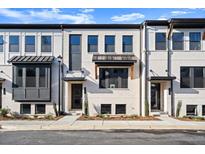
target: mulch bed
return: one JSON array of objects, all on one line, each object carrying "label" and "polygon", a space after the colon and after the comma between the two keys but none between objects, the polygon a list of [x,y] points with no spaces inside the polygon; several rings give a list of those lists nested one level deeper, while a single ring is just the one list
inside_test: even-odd
[{"label": "mulch bed", "polygon": [[35,120],[40,121],[45,120],[43,121],[52,120],[58,120],[62,118],[63,116],[56,117],[50,118],[43,118],[45,117],[40,118],[34,117],[35,118],[27,117],[22,117],[24,116],[20,117],[12,117],[4,116],[6,117],[0,116],[0,121],[15,120],[32,120],[30,121]]},{"label": "mulch bed", "polygon": [[144,117],[135,115],[131,116],[90,116],[82,115],[82,116],[77,119],[80,120],[84,121],[89,120],[126,120],[141,121],[151,121],[156,120],[154,121],[159,120],[161,120],[156,117],[152,116],[150,116]]},{"label": "mulch bed", "polygon": [[176,118],[177,120],[186,121],[192,121],[201,122],[205,122],[205,118],[201,117],[200,118],[188,117],[182,117],[180,118]]}]

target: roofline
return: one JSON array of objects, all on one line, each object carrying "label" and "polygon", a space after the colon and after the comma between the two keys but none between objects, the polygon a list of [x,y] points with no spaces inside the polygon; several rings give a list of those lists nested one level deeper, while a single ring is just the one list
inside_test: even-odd
[{"label": "roofline", "polygon": [[61,28],[66,29],[139,29],[141,28],[141,24],[0,24],[0,29],[63,29]]}]

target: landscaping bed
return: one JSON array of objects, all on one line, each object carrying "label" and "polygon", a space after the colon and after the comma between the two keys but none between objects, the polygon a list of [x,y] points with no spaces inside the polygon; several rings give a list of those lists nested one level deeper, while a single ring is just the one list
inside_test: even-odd
[{"label": "landscaping bed", "polygon": [[0,116],[0,121],[13,120],[40,120],[38,121],[47,120],[58,120],[64,116],[55,117],[53,116],[20,116],[16,117],[8,116]]},{"label": "landscaping bed", "polygon": [[185,121],[200,121],[198,122],[203,121],[205,122],[205,118],[203,117],[197,117],[189,116],[186,116],[177,118],[178,120]]},{"label": "landscaping bed", "polygon": [[135,115],[127,116],[123,115],[119,116],[103,115],[92,116],[83,115],[77,119],[80,120],[84,121],[89,120],[127,120],[140,121],[144,121],[161,120],[156,117],[152,116],[148,116],[144,117]]}]

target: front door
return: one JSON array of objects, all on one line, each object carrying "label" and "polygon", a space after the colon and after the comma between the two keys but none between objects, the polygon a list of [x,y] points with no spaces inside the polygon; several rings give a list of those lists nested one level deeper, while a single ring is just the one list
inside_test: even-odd
[{"label": "front door", "polygon": [[160,110],[160,83],[151,83],[151,108],[152,112],[154,110]]},{"label": "front door", "polygon": [[71,108],[74,109],[82,109],[82,84],[73,84],[71,85],[72,93],[72,97],[71,104],[72,102]]}]

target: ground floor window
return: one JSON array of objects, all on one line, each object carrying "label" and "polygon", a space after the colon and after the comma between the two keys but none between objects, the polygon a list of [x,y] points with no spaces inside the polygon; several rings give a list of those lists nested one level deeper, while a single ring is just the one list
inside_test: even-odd
[{"label": "ground floor window", "polygon": [[116,114],[126,114],[126,104],[116,104]]},{"label": "ground floor window", "polygon": [[20,113],[23,114],[31,114],[31,104],[20,104]]},{"label": "ground floor window", "polygon": [[202,116],[205,116],[205,105],[202,105]]},{"label": "ground floor window", "polygon": [[35,107],[35,114],[45,114],[45,104],[36,104]]},{"label": "ground floor window", "polygon": [[186,115],[189,116],[197,116],[197,105],[187,105],[186,108]]},{"label": "ground floor window", "polygon": [[101,104],[101,114],[111,114],[111,104]]}]

